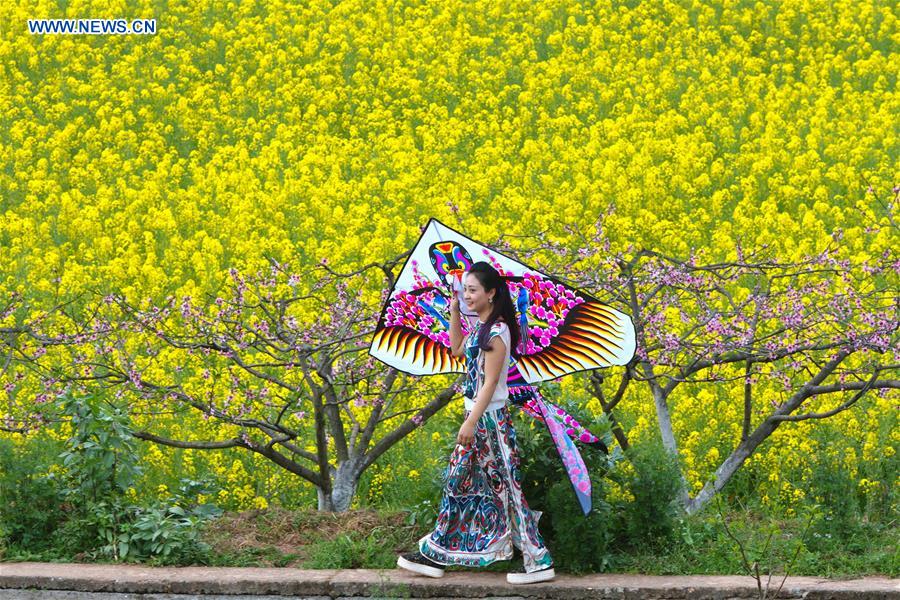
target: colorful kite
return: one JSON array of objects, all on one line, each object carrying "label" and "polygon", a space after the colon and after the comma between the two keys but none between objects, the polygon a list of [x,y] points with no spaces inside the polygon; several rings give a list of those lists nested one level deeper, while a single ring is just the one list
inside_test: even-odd
[{"label": "colorful kite", "polygon": [[510,358],[507,384],[511,402],[547,426],[585,515],[591,509],[591,484],[588,472],[573,440],[606,450],[604,443],[559,407],[543,398],[534,384],[584,370],[627,364],[635,353],[635,332],[629,317],[592,297],[534,269],[490,249],[431,218],[406,262],[384,307],[369,351],[371,355],[398,370],[415,376],[465,372],[464,358],[451,355],[449,333],[449,302],[453,293],[459,294],[463,335],[468,336],[477,315],[468,312],[462,297],[462,276],[475,261],[489,261],[507,281],[517,312],[521,332],[520,359]]}]

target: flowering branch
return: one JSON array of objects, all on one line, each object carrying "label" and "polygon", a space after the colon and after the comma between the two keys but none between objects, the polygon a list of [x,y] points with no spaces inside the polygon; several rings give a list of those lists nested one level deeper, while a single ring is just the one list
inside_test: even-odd
[{"label": "flowering branch", "polygon": [[[837,231],[832,244],[819,253],[794,261],[776,259],[765,247],[749,253],[737,243],[734,260],[705,260],[700,251],[679,259],[653,249],[633,248],[614,253],[603,233],[603,214],[590,233],[570,224],[566,229],[575,247],[534,236],[529,251],[506,250],[522,262],[539,253],[557,258],[570,281],[633,316],[638,349],[609,402],[602,375],[591,374],[589,386],[612,423],[619,444],[627,449],[627,438],[614,414],[632,382],[646,383],[652,395],[662,442],[672,454],[679,456],[677,437],[671,422],[672,399],[684,384],[714,386],[719,397],[731,395],[735,383],[741,400],[740,439],[696,496],[691,497],[686,484],[681,499],[688,513],[700,510],[781,423],[828,418],[851,408],[868,393],[883,394],[900,386],[897,376],[900,355],[900,306],[895,283],[900,263],[891,249],[857,263],[839,256],[841,233]],[[839,401],[829,408],[799,411],[806,403],[836,395]]]},{"label": "flowering branch", "polygon": [[[360,475],[375,460],[449,402],[455,393],[451,384],[430,392],[419,379],[410,380],[366,355],[384,295],[379,288],[367,295],[370,270],[383,272],[388,285],[395,280],[392,269],[402,261],[402,256],[382,264],[374,263],[347,275],[324,265],[302,273],[291,273],[288,266],[272,261],[269,270],[248,277],[232,269],[227,293],[200,301],[188,297],[138,305],[119,295],[105,295],[99,310],[92,312],[89,329],[103,333],[69,344],[69,368],[54,366],[53,379],[60,385],[103,385],[114,398],[127,403],[133,416],[141,417],[160,405],[171,406],[175,414],[190,411],[217,427],[226,438],[221,441],[196,441],[173,424],[142,428],[137,438],[162,445],[198,449],[242,448],[258,454],[312,483],[319,489],[320,509],[348,509]],[[69,329],[85,328],[85,324],[72,313]],[[422,408],[408,402],[426,397],[433,394]],[[309,289],[297,293],[305,280]]]}]

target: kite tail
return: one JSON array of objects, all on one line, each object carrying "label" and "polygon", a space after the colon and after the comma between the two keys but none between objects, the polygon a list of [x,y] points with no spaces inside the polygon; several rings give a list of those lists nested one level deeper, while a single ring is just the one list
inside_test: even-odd
[{"label": "kite tail", "polygon": [[563,409],[545,400],[534,386],[518,385],[509,388],[511,401],[532,417],[545,424],[555,445],[585,516],[591,511],[591,483],[589,474],[584,462],[574,442],[577,440],[608,452],[607,448],[601,440],[581,425]]},{"label": "kite tail", "polygon": [[542,402],[550,414],[555,416],[562,424],[566,433],[572,440],[577,441],[598,449],[608,454],[608,448],[602,439],[583,426],[573,417],[560,407],[544,399],[536,388],[532,386],[516,386],[516,388],[510,388],[510,401],[520,407],[525,413],[543,423],[544,419],[537,405],[538,400]]},{"label": "kite tail", "polygon": [[534,403],[539,415],[543,415],[543,420],[549,431],[569,477],[580,505],[585,515],[591,511],[591,502],[592,488],[588,471],[581,456],[572,440],[565,432],[563,424],[554,416],[552,412],[539,397]]}]

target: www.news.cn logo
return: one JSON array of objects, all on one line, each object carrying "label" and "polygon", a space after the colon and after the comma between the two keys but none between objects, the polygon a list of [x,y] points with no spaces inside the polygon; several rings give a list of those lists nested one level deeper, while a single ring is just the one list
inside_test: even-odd
[{"label": "www.news.cn logo", "polygon": [[139,34],[147,35],[156,33],[156,19],[136,19],[129,21],[125,19],[28,19],[28,26],[29,34],[77,34],[100,35],[116,35]]}]

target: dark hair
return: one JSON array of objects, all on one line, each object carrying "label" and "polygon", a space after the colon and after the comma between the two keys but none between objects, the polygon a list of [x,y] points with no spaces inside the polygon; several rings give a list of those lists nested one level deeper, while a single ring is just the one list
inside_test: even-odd
[{"label": "dark hair", "polygon": [[520,338],[520,334],[514,305],[512,301],[506,280],[492,265],[484,261],[477,261],[467,271],[475,276],[486,291],[495,290],[491,312],[486,321],[479,332],[477,343],[480,348],[486,351],[490,351],[489,338],[491,326],[503,317],[510,331],[510,356],[519,359],[518,347]]}]

